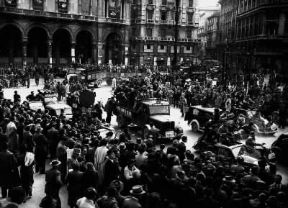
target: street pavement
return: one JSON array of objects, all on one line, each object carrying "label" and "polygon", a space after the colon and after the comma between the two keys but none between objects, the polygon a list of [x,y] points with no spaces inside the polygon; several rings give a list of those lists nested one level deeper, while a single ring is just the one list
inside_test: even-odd
[{"label": "street pavement", "polygon": [[[35,174],[34,177],[33,194],[32,198],[25,203],[20,206],[22,208],[36,208],[39,204],[44,195],[45,176],[43,175]],[[171,107],[171,114],[176,122],[174,124],[179,125],[183,128],[184,133],[188,138],[187,149],[191,149],[193,152],[193,146],[201,134],[199,133],[193,133],[190,128],[181,116],[180,110],[177,108]],[[4,89],[4,97],[8,99],[13,99],[13,94],[16,89],[21,96],[21,99],[24,100],[28,94],[32,91],[36,93],[38,89],[43,89],[43,80],[40,80],[40,85],[36,87],[34,80],[31,80],[31,85],[29,89],[24,87],[15,89],[17,88]],[[105,104],[107,100],[112,94],[112,88],[104,84],[99,88],[95,89],[96,95],[96,102],[101,101]],[[281,130],[272,137],[266,137],[256,136],[256,142],[261,143],[266,143],[266,147],[270,147],[275,140],[281,133],[288,132],[288,128],[284,130]],[[62,208],[68,208],[67,201],[67,191],[65,186],[63,186],[60,192],[61,200],[62,204]],[[283,175],[284,184],[288,182],[288,168],[278,165],[277,168],[279,173]],[[112,118],[111,125],[117,129],[116,117],[114,115]],[[47,161],[47,170],[49,167],[49,161]],[[104,117],[106,116],[104,111]]]}]

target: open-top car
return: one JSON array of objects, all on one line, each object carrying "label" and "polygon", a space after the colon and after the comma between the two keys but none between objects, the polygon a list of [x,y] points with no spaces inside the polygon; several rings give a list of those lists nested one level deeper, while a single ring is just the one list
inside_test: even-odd
[{"label": "open-top car", "polygon": [[275,124],[270,122],[266,119],[261,116],[259,112],[252,110],[247,110],[243,109],[235,108],[235,111],[237,115],[244,118],[245,119],[245,123],[253,123],[253,128],[254,126],[255,133],[259,134],[264,135],[270,136],[275,134],[276,133],[278,129],[276,125]]},{"label": "open-top car", "polygon": [[28,104],[29,105],[29,109],[33,110],[31,111],[36,111],[41,110],[43,113],[45,110],[45,108],[42,101],[29,101]]},{"label": "open-top car", "polygon": [[47,109],[51,112],[50,113],[54,114],[56,116],[60,116],[62,112],[64,117],[65,116],[66,119],[72,119],[73,115],[71,106],[68,105],[64,103],[51,103],[47,105],[46,108]]},{"label": "open-top car", "polygon": [[117,121],[119,127],[124,127],[130,125],[136,126],[141,128],[142,133],[145,138],[149,135],[155,135],[155,137],[162,140],[164,139],[170,141],[175,137],[178,133],[183,132],[182,128],[175,126],[175,122],[173,118],[170,114],[170,105],[168,101],[161,100],[155,99],[145,99],[147,100],[137,101],[136,105],[130,108],[121,106],[120,105],[116,106]]},{"label": "open-top car", "polygon": [[193,132],[197,132],[204,129],[206,123],[214,117],[215,108],[209,108],[198,105],[197,106],[193,106],[189,107],[189,108],[185,115],[185,119],[188,123],[189,127],[190,125]]}]

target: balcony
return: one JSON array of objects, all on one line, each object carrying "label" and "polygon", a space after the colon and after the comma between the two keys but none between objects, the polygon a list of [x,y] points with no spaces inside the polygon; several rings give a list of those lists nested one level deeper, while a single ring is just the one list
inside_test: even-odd
[{"label": "balcony", "polygon": [[192,7],[187,7],[187,10],[185,10],[189,13],[195,13],[196,12],[196,8]]},{"label": "balcony", "polygon": [[146,7],[147,10],[154,10],[156,6],[155,4],[147,4]]},{"label": "balcony", "polygon": [[94,16],[85,15],[77,14],[73,14],[61,13],[51,12],[36,10],[31,10],[21,9],[9,7],[0,7],[0,12],[10,14],[14,14],[26,16],[30,16],[47,17],[52,18],[69,19],[87,21],[95,21],[98,19]]},{"label": "balcony", "polygon": [[244,42],[249,41],[266,40],[279,40],[288,39],[288,35],[280,35],[274,34],[276,35],[272,34],[271,35],[269,34],[259,34],[261,35],[257,35],[240,37],[237,38],[236,42]]},{"label": "balcony", "polygon": [[148,24],[154,24],[155,22],[155,20],[153,19],[147,19],[146,22]]},{"label": "balcony", "polygon": [[188,21],[187,24],[188,26],[192,26],[197,27],[199,26],[199,23],[197,22],[192,21]]},{"label": "balcony", "polygon": [[161,20],[160,19],[159,24],[166,25],[173,25],[174,24],[174,20]]},{"label": "balcony", "polygon": [[245,16],[248,14],[259,11],[259,10],[268,9],[274,9],[288,6],[288,1],[286,0],[262,0],[258,2],[260,3],[248,6],[240,6],[238,9],[238,17]]}]

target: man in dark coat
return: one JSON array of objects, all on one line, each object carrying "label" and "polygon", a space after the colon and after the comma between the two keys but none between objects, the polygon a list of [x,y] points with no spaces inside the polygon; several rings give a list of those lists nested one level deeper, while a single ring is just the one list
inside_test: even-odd
[{"label": "man in dark coat", "polygon": [[71,208],[76,206],[76,203],[79,198],[81,198],[83,191],[83,172],[80,171],[80,166],[78,162],[76,161],[75,160],[72,164],[72,168],[73,170],[68,173],[67,177],[67,181],[68,199],[68,204]]},{"label": "man in dark coat", "polygon": [[62,185],[61,177],[61,173],[58,169],[59,165],[61,164],[60,161],[56,160],[54,160],[49,164],[53,167],[51,169],[46,172],[45,181],[46,181],[45,188],[45,192],[47,196],[51,196],[52,198],[57,200],[57,208],[61,208],[61,203],[59,195],[59,191]]},{"label": "man in dark coat", "polygon": [[[7,191],[12,188],[18,186],[20,183],[20,179],[19,172],[17,166],[17,162],[16,158],[13,153],[11,153],[8,149],[8,145],[5,138],[0,138],[0,171],[0,186],[2,190],[2,198],[6,198],[7,196]],[[6,137],[5,135],[1,135],[1,137]]]},{"label": "man in dark coat", "polygon": [[105,162],[104,169],[104,181],[103,183],[104,187],[108,187],[111,182],[116,179],[118,179],[118,178],[120,174],[118,160],[116,156],[115,151],[114,149],[111,149],[107,151],[107,161]]},{"label": "man in dark coat", "polygon": [[40,174],[44,174],[45,172],[45,162],[47,155],[47,140],[45,136],[40,132],[42,132],[42,128],[37,126],[36,131],[33,137],[33,140],[35,144],[35,152],[36,172],[40,171]]},{"label": "man in dark coat", "polygon": [[47,137],[49,145],[49,151],[51,156],[51,160],[52,159],[56,158],[56,152],[57,146],[59,142],[59,136],[60,138],[59,132],[56,128],[56,123],[54,123],[51,128],[47,131]]}]

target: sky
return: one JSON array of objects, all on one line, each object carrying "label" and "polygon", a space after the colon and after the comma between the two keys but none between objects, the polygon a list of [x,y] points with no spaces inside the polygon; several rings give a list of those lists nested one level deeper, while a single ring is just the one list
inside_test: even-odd
[{"label": "sky", "polygon": [[217,4],[219,0],[198,0],[199,7],[208,7],[213,6],[214,8]]}]

